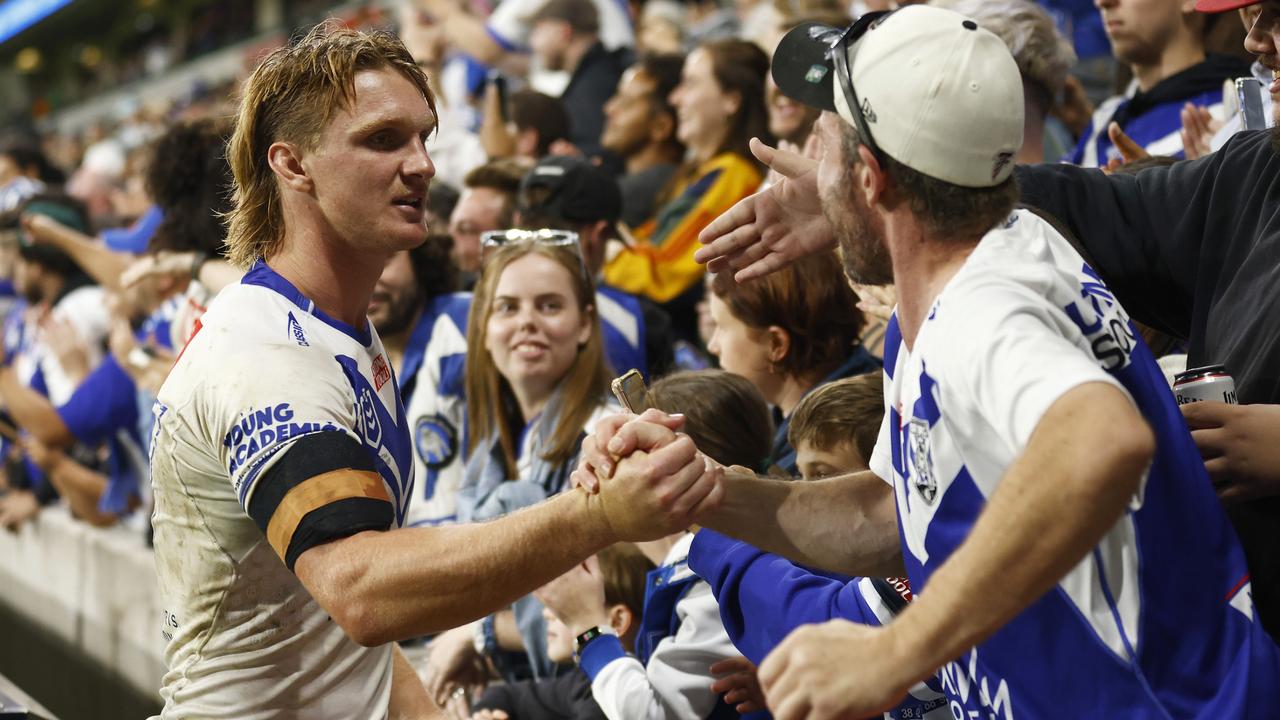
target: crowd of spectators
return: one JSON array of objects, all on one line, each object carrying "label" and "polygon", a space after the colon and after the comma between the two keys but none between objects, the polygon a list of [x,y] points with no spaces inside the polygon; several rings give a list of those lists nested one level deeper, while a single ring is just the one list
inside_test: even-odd
[{"label": "crowd of spectators", "polygon": [[[694,260],[701,231],[737,202],[776,182],[752,138],[815,159],[822,153],[813,110],[781,94],[769,74],[771,58],[781,34],[803,22],[842,26],[890,2],[599,0],[406,1],[392,25],[432,81],[439,123],[426,145],[436,167],[427,211],[430,239],[388,262],[367,313],[398,378],[418,476],[410,524],[469,522],[504,516],[567,489],[584,439],[616,406],[609,380],[634,367],[651,383],[650,405],[688,418],[683,431],[719,463],[806,481],[867,468],[882,419],[882,337],[894,302],[892,287],[850,287],[837,252],[817,253],[769,275],[739,282]],[[74,137],[8,128],[0,141],[0,307],[2,311],[0,527],[16,533],[56,502],[89,524],[149,532],[149,445],[154,397],[208,302],[242,273],[224,257],[225,217],[233,202],[226,145],[236,88],[224,88],[193,104],[141,110],[122,122]],[[408,645],[429,692],[454,718],[702,718],[763,708],[753,666],[792,628],[743,623],[771,601],[750,593],[805,569],[721,537],[690,558],[690,531],[646,545],[614,547],[501,613]],[[978,21],[1007,44],[1022,75],[1026,116],[1019,164],[1062,162],[1109,172],[1150,155],[1193,159],[1218,151],[1241,126],[1234,78],[1260,76],[1269,119],[1271,65],[1249,64],[1237,44],[1260,16],[1257,5],[1240,11],[1242,23],[1197,12],[1178,0],[1097,0],[1095,8],[1067,2],[934,0]],[[1244,346],[1275,346],[1274,321],[1218,355],[1204,349],[1216,331],[1180,321],[1202,302],[1169,292],[1132,311],[1170,334],[1168,367],[1225,362],[1249,373],[1237,380],[1242,403],[1277,403],[1275,369],[1258,369]],[[1262,622],[1278,633],[1275,485],[1237,508]],[[823,578],[811,587],[815,605],[884,607],[866,622],[884,624],[911,597],[902,578]],[[936,687],[920,686],[900,717],[950,716]],[[1036,203],[1068,215],[1048,175],[1026,177]],[[571,638],[593,627],[611,627],[616,638],[572,650]],[[1169,279],[1182,293],[1231,294],[1229,288]],[[1232,24],[1229,46],[1208,31]],[[1098,237],[1101,230],[1075,223],[1076,235]]]}]

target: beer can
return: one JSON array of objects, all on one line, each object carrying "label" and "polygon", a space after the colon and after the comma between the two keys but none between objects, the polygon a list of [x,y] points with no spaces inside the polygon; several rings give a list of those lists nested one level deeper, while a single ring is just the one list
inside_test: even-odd
[{"label": "beer can", "polygon": [[1176,400],[1179,405],[1203,401],[1214,401],[1237,405],[1236,391],[1233,379],[1223,365],[1212,365],[1199,368],[1191,369],[1176,375],[1173,390]]}]

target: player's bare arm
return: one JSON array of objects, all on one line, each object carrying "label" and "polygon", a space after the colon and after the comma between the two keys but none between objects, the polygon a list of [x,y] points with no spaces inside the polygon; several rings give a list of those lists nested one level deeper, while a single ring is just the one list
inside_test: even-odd
[{"label": "player's bare arm", "polygon": [[356,642],[368,646],[441,631],[487,615],[566,571],[569,567],[615,541],[654,539],[688,526],[695,512],[715,504],[723,491],[716,475],[709,473],[687,437],[632,462],[597,496],[577,489],[490,523],[364,532],[310,547],[296,556],[295,573],[314,598]]},{"label": "player's bare arm", "polygon": [[[853,575],[889,576],[902,575],[903,567],[892,488],[872,472],[867,471],[804,483],[727,472],[724,479],[725,498],[717,507],[698,515],[698,523],[806,565]],[[627,456],[639,450],[652,450],[679,437],[673,431],[683,420],[651,409],[639,416],[614,416],[599,423],[594,434],[585,439],[575,482],[592,491],[608,485],[613,473],[628,467]]]}]

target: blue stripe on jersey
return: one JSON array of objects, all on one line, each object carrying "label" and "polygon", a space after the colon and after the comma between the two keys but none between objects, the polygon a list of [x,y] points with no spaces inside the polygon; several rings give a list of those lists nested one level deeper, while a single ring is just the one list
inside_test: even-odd
[{"label": "blue stripe on jersey", "polygon": [[359,342],[363,346],[367,348],[372,344],[372,334],[366,318],[364,328],[358,328],[332,317],[319,308],[307,297],[286,279],[278,274],[259,258],[240,282],[245,285],[254,285],[271,289],[287,299],[302,310],[312,315],[331,327]]},{"label": "blue stripe on jersey", "polygon": [[897,314],[895,311],[891,316],[886,327],[883,344],[883,366],[887,379],[891,381],[896,367],[899,351],[902,344],[902,337]]},{"label": "blue stripe on jersey", "polygon": [[[356,359],[339,355],[334,357],[342,368],[355,393],[357,422],[356,430],[395,499],[397,526],[403,525],[413,488],[412,443],[406,421],[404,406],[396,392],[396,415],[394,419],[384,406],[378,394],[360,369]],[[384,451],[390,455],[395,467],[388,466]]]}]

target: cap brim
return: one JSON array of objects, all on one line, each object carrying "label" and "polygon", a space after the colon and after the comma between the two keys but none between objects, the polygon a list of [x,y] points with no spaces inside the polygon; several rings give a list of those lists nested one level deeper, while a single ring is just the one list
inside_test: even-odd
[{"label": "cap brim", "polygon": [[1262,0],[1197,0],[1195,7],[1196,10],[1203,13],[1216,13],[1225,12],[1253,5],[1259,4]]},{"label": "cap brim", "polygon": [[793,28],[784,35],[774,53],[771,69],[773,80],[783,94],[800,103],[822,110],[835,112],[834,95],[835,71],[829,54],[832,44],[841,34],[842,30],[816,22],[805,22]]}]

